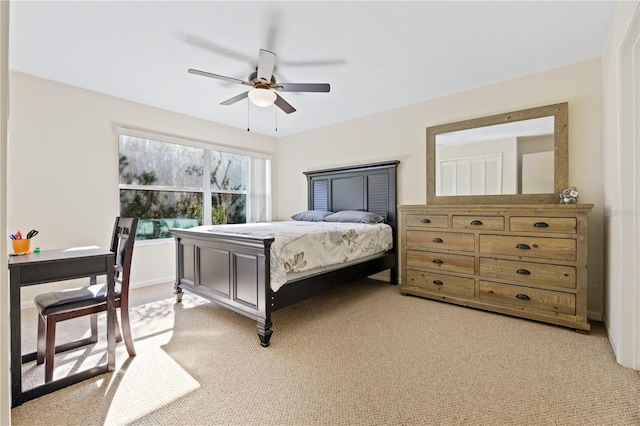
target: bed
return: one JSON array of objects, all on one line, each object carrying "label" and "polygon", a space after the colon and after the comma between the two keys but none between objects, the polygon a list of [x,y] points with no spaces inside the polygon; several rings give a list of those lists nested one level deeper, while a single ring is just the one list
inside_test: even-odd
[{"label": "bed", "polygon": [[[377,227],[381,235],[391,234],[391,243],[381,251],[365,253],[363,257],[355,260],[345,259],[337,264],[303,270],[299,266],[311,261],[312,257],[301,258],[291,257],[294,264],[287,265],[285,278],[278,270],[277,259],[272,251],[280,251],[280,226],[289,225],[296,227],[315,226],[320,223],[294,223],[287,221],[269,223],[238,225],[204,226],[186,229],[171,229],[176,245],[176,280],[174,290],[179,303],[185,290],[193,293],[256,321],[259,340],[263,347],[269,346],[272,333],[271,313],[280,309],[334,288],[391,269],[391,284],[397,284],[397,264],[396,171],[399,161],[394,161],[304,172],[307,180],[308,210],[314,212],[327,211],[338,212],[363,211],[382,216],[385,224],[377,225],[353,224],[355,232],[356,226]],[[335,223],[340,228],[347,224]],[[272,225],[274,230],[270,231],[266,227]]]}]

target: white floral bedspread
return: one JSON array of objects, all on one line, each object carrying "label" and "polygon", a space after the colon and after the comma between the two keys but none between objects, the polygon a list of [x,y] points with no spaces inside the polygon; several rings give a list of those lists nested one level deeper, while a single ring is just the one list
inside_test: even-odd
[{"label": "white floral bedspread", "polygon": [[392,228],[387,224],[377,224],[290,221],[264,223],[216,225],[191,228],[193,230],[251,236],[263,238],[271,237],[275,239],[271,246],[270,278],[272,291],[276,291],[286,283],[288,272],[302,272],[310,270],[353,261],[387,251],[393,247]]}]

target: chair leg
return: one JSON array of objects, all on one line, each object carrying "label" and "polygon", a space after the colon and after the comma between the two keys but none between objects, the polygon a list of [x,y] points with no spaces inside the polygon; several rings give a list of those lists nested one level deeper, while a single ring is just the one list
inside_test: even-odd
[{"label": "chair leg", "polygon": [[[98,321],[97,314],[91,314],[90,317],[91,334],[89,342],[85,344],[98,342]],[[117,315],[115,319],[116,337],[116,341],[118,342],[122,341],[122,336],[118,324]]]},{"label": "chair leg", "polygon": [[121,306],[120,313],[121,313],[122,325],[125,343],[129,356],[132,357],[136,355],[132,337],[129,316],[128,303],[124,302]]},{"label": "chair leg", "polygon": [[54,359],[55,353],[55,342],[56,326],[56,322],[55,317],[49,316],[46,321],[46,338],[45,361],[45,383],[51,382],[53,378]]},{"label": "chair leg", "polygon": [[121,342],[123,338],[121,333],[119,324],[118,319],[116,314],[114,318],[115,324],[114,322],[116,342]]},{"label": "chair leg", "polygon": [[97,314],[91,314],[90,317],[90,327],[91,333],[90,342],[95,344],[98,340],[98,321]]},{"label": "chair leg", "polygon": [[44,363],[46,346],[46,321],[42,315],[38,314],[38,326],[37,349],[37,354],[36,361],[38,365],[42,364]]}]

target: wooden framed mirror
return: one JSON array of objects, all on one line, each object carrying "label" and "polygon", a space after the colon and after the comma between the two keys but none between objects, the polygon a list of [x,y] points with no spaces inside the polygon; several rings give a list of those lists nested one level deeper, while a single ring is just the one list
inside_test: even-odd
[{"label": "wooden framed mirror", "polygon": [[493,204],[526,203],[559,203],[559,193],[568,186],[568,103],[561,103],[435,126],[427,128],[427,204]]}]

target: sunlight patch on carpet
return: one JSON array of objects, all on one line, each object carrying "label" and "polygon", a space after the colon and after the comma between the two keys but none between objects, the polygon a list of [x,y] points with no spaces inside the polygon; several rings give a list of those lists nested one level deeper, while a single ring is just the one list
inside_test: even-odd
[{"label": "sunlight patch on carpet", "polygon": [[143,417],[167,405],[200,388],[200,384],[176,362],[163,351],[159,349],[144,353],[133,360],[117,385],[104,424],[126,424]]}]

